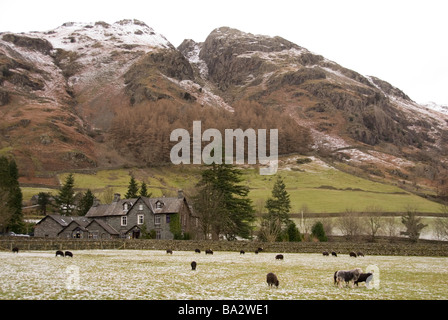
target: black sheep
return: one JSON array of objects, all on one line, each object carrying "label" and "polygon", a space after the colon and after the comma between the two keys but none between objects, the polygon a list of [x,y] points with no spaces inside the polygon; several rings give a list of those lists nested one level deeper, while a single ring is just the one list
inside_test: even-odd
[{"label": "black sheep", "polygon": [[213,255],[213,251],[211,249],[207,249],[205,252],[206,255],[209,254]]},{"label": "black sheep", "polygon": [[56,253],[56,257],[60,256],[64,257],[64,252],[59,250],[57,250]]},{"label": "black sheep", "polygon": [[337,255],[335,251],[332,251],[332,256],[338,257],[337,256]]},{"label": "black sheep", "polygon": [[357,252],[358,257],[362,257],[360,256],[364,257],[364,256],[363,252],[359,251],[360,252]]},{"label": "black sheep", "polygon": [[275,259],[278,260],[283,260],[284,258],[285,257],[281,254],[277,254],[279,255],[276,255]]},{"label": "black sheep", "polygon": [[14,247],[12,250],[13,253],[18,253],[19,252],[19,248],[18,247]]},{"label": "black sheep", "polygon": [[192,270],[196,270],[197,263],[194,261],[193,262],[192,260],[191,265]]},{"label": "black sheep", "polygon": [[269,273],[268,273],[266,278],[267,280],[268,285],[272,287],[274,284],[277,288],[279,284],[279,282],[277,276],[273,273],[271,272]]},{"label": "black sheep", "polygon": [[69,257],[73,258],[73,256],[72,252],[68,251],[65,251],[65,257]]},{"label": "black sheep", "polygon": [[199,249],[195,249],[195,253],[201,253],[201,250]]},{"label": "black sheep", "polygon": [[243,254],[245,254],[245,251],[244,250],[240,250],[240,255]]},{"label": "black sheep", "polygon": [[173,251],[171,249],[167,249],[166,252],[168,254],[173,254]]},{"label": "black sheep", "polygon": [[323,256],[329,256],[329,252],[325,251],[323,252]]},{"label": "black sheep", "polygon": [[352,251],[352,252],[349,253],[350,258],[351,257],[355,257],[356,258],[357,257],[356,253]]},{"label": "black sheep", "polygon": [[[361,282],[366,282],[366,284],[371,281],[373,277],[373,274],[371,273],[361,273],[358,278],[354,283],[355,284],[358,286],[358,283]],[[372,278],[369,279],[369,277],[372,277]]]}]

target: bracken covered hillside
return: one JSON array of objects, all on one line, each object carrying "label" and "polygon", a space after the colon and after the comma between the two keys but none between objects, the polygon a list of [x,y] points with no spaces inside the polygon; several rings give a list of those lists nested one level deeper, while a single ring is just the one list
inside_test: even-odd
[{"label": "bracken covered hillside", "polygon": [[104,22],[88,23],[67,23],[53,30],[24,34],[0,33],[0,154],[15,157],[21,172],[29,182],[57,171],[81,168],[101,168],[128,165],[156,165],[169,163],[169,151],[174,143],[169,141],[170,132],[179,127],[190,131],[194,120],[202,120],[202,128],[255,128],[279,128],[279,150],[281,154],[314,152],[325,159],[339,163],[341,167],[377,176],[439,188],[447,168],[448,115],[411,101],[408,95],[384,80],[359,74],[283,38],[255,35],[226,27],[215,29],[201,44],[187,39],[176,49],[161,35],[141,21],[131,19],[109,24]]}]

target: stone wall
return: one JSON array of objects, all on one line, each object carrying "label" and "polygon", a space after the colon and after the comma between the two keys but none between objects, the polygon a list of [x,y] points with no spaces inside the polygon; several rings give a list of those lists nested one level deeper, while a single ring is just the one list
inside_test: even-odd
[{"label": "stone wall", "polygon": [[9,251],[16,246],[21,250],[77,250],[110,249],[153,250],[162,250],[171,249],[174,251],[193,251],[198,247],[202,252],[209,248],[215,251],[233,251],[238,252],[241,250],[248,252],[254,252],[258,247],[262,247],[264,252],[279,253],[321,253],[324,251],[334,251],[341,255],[347,255],[351,251],[361,251],[366,255],[386,255],[439,256],[448,256],[448,242],[443,242],[395,243],[363,243],[347,241],[339,242],[335,241],[329,242],[277,242],[271,243],[247,241],[221,241],[199,240],[165,240],[141,239],[133,240],[129,239],[101,240],[67,239],[47,239],[23,238],[9,237],[11,238],[0,238],[0,250],[5,251]]}]

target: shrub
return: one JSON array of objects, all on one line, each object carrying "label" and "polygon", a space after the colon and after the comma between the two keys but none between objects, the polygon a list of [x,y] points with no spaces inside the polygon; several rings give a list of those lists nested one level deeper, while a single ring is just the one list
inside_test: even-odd
[{"label": "shrub", "polygon": [[322,242],[326,242],[328,240],[326,235],[324,229],[322,222],[318,221],[312,227],[312,235],[320,241]]}]

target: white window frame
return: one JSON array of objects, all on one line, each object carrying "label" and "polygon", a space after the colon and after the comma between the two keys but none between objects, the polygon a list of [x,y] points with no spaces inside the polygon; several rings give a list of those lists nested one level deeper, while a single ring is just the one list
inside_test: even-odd
[{"label": "white window frame", "polygon": [[144,222],[144,215],[142,214],[138,214],[137,217],[137,223],[138,225],[142,225]]},{"label": "white window frame", "polygon": [[124,203],[123,206],[123,211],[128,211],[128,203]]},{"label": "white window frame", "polygon": [[161,239],[161,230],[156,230],[156,239]]},{"label": "white window frame", "polygon": [[139,209],[137,210],[142,211],[143,211],[143,204],[139,204]]},{"label": "white window frame", "polygon": [[127,226],[127,216],[122,216],[121,219],[121,226]]},{"label": "white window frame", "polygon": [[157,214],[155,215],[154,216],[154,224],[156,225],[160,225],[161,223],[161,216]]}]

